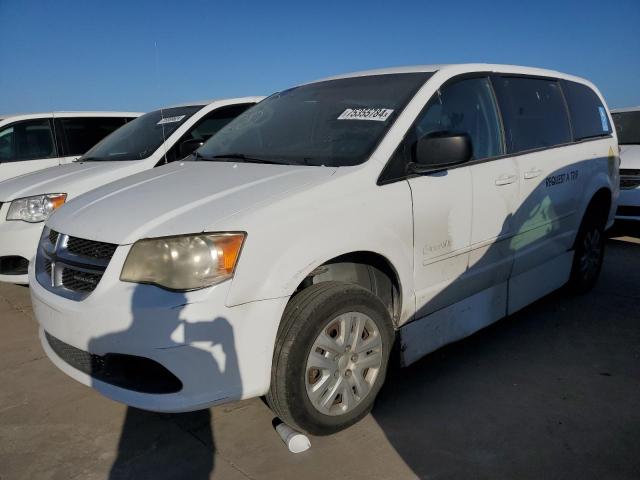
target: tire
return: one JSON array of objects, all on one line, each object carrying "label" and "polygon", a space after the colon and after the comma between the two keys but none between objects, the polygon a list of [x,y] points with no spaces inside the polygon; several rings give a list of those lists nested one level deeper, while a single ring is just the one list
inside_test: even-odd
[{"label": "tire", "polygon": [[585,215],[578,231],[574,247],[574,255],[570,279],[568,283],[569,289],[576,293],[585,293],[591,290],[596,284],[600,274],[604,258],[605,240],[606,213],[595,206],[590,206]]},{"label": "tire", "polygon": [[312,285],[295,296],[286,307],[277,337],[274,351],[270,389],[266,397],[268,405],[281,420],[293,427],[314,435],[328,435],[353,425],[369,412],[384,381],[390,354],[394,341],[394,333],[390,316],[382,302],[368,290],[353,284],[331,281]]}]

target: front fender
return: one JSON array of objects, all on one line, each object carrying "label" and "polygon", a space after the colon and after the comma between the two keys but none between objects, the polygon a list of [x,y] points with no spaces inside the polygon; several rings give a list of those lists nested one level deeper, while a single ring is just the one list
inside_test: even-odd
[{"label": "front fender", "polygon": [[290,296],[301,282],[317,267],[336,257],[349,253],[366,251],[375,253],[387,258],[398,274],[402,298],[401,321],[413,315],[415,307],[413,292],[413,234],[411,197],[407,182],[402,181],[383,186],[372,185],[356,190],[333,185],[330,192],[325,188],[281,201],[238,219],[227,227],[231,229],[246,230],[248,233],[227,300],[227,305],[231,306],[258,300]]}]

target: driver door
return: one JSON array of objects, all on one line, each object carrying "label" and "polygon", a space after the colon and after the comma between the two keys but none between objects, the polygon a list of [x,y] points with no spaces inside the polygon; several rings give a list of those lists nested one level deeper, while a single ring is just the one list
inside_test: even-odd
[{"label": "driver door", "polygon": [[[437,133],[466,134],[470,138],[473,152],[470,161],[436,173],[416,176],[408,180],[412,192],[414,224],[414,268],[417,317],[424,316],[465,299],[478,291],[490,287],[495,278],[494,273],[479,275],[476,267],[479,263],[477,247],[489,243],[511,213],[511,208],[503,210],[501,197],[479,184],[485,176],[486,160],[503,154],[503,144],[496,106],[488,79],[483,77],[454,80],[446,84],[436,93],[416,122],[410,135],[413,144],[426,135]],[[491,271],[495,266],[482,264],[482,268]],[[491,178],[490,188],[497,188]],[[489,225],[483,216],[491,219]]]}]

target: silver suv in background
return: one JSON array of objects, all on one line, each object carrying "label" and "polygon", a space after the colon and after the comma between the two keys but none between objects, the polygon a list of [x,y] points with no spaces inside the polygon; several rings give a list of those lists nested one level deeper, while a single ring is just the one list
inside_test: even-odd
[{"label": "silver suv in background", "polygon": [[616,220],[629,220],[640,221],[640,106],[628,108],[613,110],[612,115],[617,132],[620,148],[620,194],[616,216]]}]

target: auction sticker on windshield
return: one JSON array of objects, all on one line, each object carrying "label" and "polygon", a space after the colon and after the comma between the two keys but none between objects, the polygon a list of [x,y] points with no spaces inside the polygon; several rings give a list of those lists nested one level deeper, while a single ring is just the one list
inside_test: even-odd
[{"label": "auction sticker on windshield", "polygon": [[393,113],[393,109],[377,108],[354,108],[356,109],[347,108],[338,118],[338,120],[362,120],[385,121]]}]

